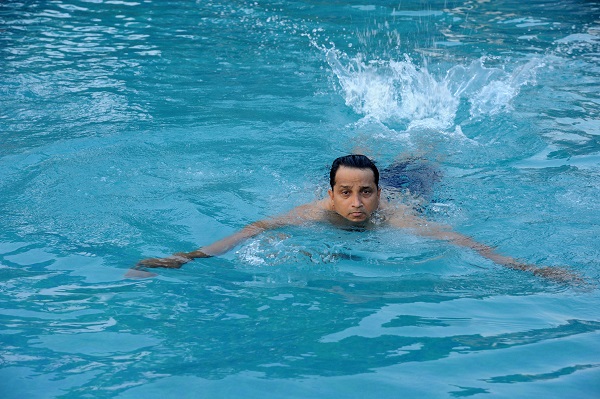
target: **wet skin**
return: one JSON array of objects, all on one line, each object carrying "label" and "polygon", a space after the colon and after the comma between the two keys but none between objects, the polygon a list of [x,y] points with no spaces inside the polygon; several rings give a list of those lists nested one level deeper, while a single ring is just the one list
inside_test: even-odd
[{"label": "wet skin", "polygon": [[[141,278],[153,276],[142,268],[178,268],[196,258],[203,258],[217,256],[230,250],[244,240],[268,230],[290,225],[299,225],[307,222],[328,221],[340,227],[351,226],[366,227],[375,211],[387,208],[385,201],[381,203],[381,190],[375,182],[373,170],[340,166],[336,173],[334,186],[328,191],[328,197],[315,202],[299,206],[287,213],[278,217],[263,220],[250,224],[238,232],[192,252],[181,252],[166,258],[151,258],[142,260],[125,275],[131,278]],[[387,224],[402,229],[408,229],[418,235],[450,242],[456,245],[472,249],[482,256],[510,269],[525,271],[559,282],[582,283],[581,277],[563,268],[542,267],[521,262],[511,257],[497,253],[492,247],[477,242],[470,237],[453,231],[450,227],[429,221],[413,213],[404,206],[398,206],[387,210],[385,219]]]},{"label": "wet skin", "polygon": [[347,220],[355,224],[361,224],[367,222],[370,218],[372,213],[378,209],[380,201],[381,189],[376,185],[373,171],[369,169],[360,169],[341,166],[337,171],[335,178],[335,184],[333,188],[328,191],[329,199],[329,203],[326,205],[328,209],[335,212]]}]

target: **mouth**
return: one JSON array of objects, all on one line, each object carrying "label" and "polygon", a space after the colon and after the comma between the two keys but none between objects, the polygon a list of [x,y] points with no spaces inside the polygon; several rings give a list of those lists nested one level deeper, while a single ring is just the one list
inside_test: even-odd
[{"label": "mouth", "polygon": [[355,219],[358,218],[364,218],[366,216],[364,212],[353,212],[349,214],[350,217]]}]

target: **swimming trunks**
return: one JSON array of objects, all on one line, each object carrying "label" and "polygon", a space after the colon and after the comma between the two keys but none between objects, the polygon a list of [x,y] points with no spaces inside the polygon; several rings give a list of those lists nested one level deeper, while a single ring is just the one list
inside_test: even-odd
[{"label": "swimming trunks", "polygon": [[429,201],[432,199],[434,185],[441,180],[442,174],[438,167],[433,163],[424,159],[418,158],[411,158],[395,162],[381,171],[380,176],[381,185],[404,191],[408,191],[413,195],[420,196]]}]

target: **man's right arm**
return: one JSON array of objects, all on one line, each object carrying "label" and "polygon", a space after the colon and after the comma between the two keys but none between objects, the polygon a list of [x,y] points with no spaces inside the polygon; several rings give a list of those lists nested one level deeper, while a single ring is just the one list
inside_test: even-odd
[{"label": "man's right arm", "polygon": [[323,219],[323,210],[321,202],[316,202],[297,207],[285,214],[280,216],[255,222],[245,227],[241,230],[233,234],[197,250],[189,252],[180,252],[165,258],[150,258],[141,260],[133,269],[152,268],[178,268],[196,258],[206,258],[220,255],[229,251],[242,242],[265,231],[291,225],[298,225],[310,221],[315,221]]},{"label": "man's right arm", "polygon": [[164,258],[149,258],[141,260],[136,267],[139,268],[143,267],[150,268],[179,268],[184,264],[189,262],[196,258],[206,258],[223,254],[227,252],[240,243],[245,240],[261,233],[266,230],[278,227],[275,222],[269,221],[259,221],[249,225],[237,232],[213,243],[191,252],[182,252],[176,253],[171,256]]}]

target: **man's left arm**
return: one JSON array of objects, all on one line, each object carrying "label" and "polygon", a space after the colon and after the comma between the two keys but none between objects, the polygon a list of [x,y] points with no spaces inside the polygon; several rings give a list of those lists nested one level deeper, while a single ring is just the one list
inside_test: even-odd
[{"label": "man's left arm", "polygon": [[455,245],[472,249],[482,256],[498,264],[511,269],[525,271],[529,272],[537,276],[541,276],[548,279],[560,282],[573,282],[582,283],[582,278],[566,269],[558,267],[542,267],[535,265],[522,262],[512,257],[500,254],[493,248],[476,241],[470,237],[452,230],[450,226],[439,224],[414,215],[406,215],[402,218],[391,221],[392,225],[402,228],[407,228],[422,236],[447,241]]}]

